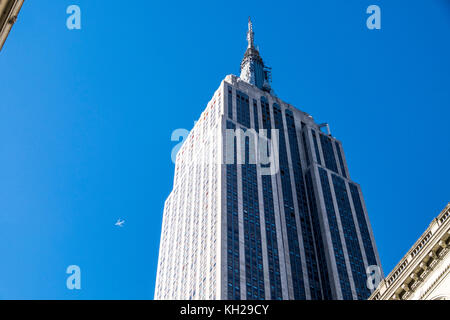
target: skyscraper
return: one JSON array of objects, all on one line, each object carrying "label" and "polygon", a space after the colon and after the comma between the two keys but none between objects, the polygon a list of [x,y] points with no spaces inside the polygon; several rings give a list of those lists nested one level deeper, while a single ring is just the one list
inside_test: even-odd
[{"label": "skyscraper", "polygon": [[240,78],[230,74],[224,79],[177,154],[173,189],[165,203],[155,293],[155,299],[364,299],[371,295],[367,283],[369,265],[381,267],[360,186],[351,180],[341,143],[323,130],[329,126],[316,124],[311,116],[280,100],[271,89],[271,69],[266,67],[255,45],[252,23],[249,19],[248,46],[241,64]]}]

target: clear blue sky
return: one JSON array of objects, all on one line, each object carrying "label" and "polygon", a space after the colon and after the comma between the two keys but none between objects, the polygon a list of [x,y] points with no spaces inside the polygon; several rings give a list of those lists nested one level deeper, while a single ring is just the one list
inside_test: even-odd
[{"label": "clear blue sky", "polygon": [[[450,154],[448,121],[450,117],[450,2],[446,0],[412,1],[395,0],[289,1],[156,1],[44,0],[26,2],[0,56],[0,299],[152,299],[153,295],[164,200],[171,190],[174,167],[169,156],[176,143],[170,140],[172,131],[178,128],[190,129],[225,76],[238,73],[246,42],[247,16],[253,17],[256,42],[266,63],[273,68],[273,87],[280,98],[311,114],[319,122],[328,122],[334,136],[343,142],[352,179],[361,184],[385,273],[389,273],[449,200]],[[366,28],[366,8],[372,4],[380,5],[382,12],[382,30],[372,32]],[[80,5],[82,12],[82,30],[69,31],[66,27],[66,8],[72,4]],[[66,287],[66,267],[79,264],[82,274],[82,290],[69,291]],[[126,219],[123,229],[113,226],[118,218]]]}]

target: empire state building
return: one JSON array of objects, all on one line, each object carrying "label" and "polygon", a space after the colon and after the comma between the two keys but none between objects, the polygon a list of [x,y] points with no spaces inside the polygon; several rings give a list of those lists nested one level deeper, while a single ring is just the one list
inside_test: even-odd
[{"label": "empire state building", "polygon": [[266,67],[254,42],[253,26],[249,19],[247,38],[248,45],[241,64],[241,76],[228,75],[221,83],[177,154],[173,188],[165,203],[155,293],[155,299],[185,299],[201,300],[220,299],[277,300],[367,299],[371,292],[368,286],[368,269],[381,266],[360,185],[351,179],[341,142],[331,135],[328,126],[319,124],[308,114],[283,101],[275,95],[271,87],[271,69]]}]

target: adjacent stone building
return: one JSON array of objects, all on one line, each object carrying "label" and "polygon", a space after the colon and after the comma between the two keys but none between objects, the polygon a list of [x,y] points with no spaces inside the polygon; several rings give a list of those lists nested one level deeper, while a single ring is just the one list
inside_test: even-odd
[{"label": "adjacent stone building", "polygon": [[374,291],[369,300],[450,300],[450,254],[448,253],[450,250],[450,202],[441,213],[435,218],[427,229],[414,245],[386,278],[379,284],[378,288]]}]

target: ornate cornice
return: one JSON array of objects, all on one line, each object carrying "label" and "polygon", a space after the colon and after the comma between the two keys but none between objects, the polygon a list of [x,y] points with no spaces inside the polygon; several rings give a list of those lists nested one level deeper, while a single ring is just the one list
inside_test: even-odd
[{"label": "ornate cornice", "polygon": [[447,263],[447,264],[444,269],[429,286],[426,287],[426,288],[420,296],[419,300],[422,300],[430,291],[433,288],[439,283],[448,272],[450,269],[450,263]]},{"label": "ornate cornice", "polygon": [[[450,250],[450,202],[432,222],[427,229],[393,270],[380,284],[368,300],[389,300],[387,299],[401,300],[408,299],[440,263]],[[434,285],[427,287],[427,292],[431,289]],[[436,279],[433,283],[435,284],[440,280]]]}]

